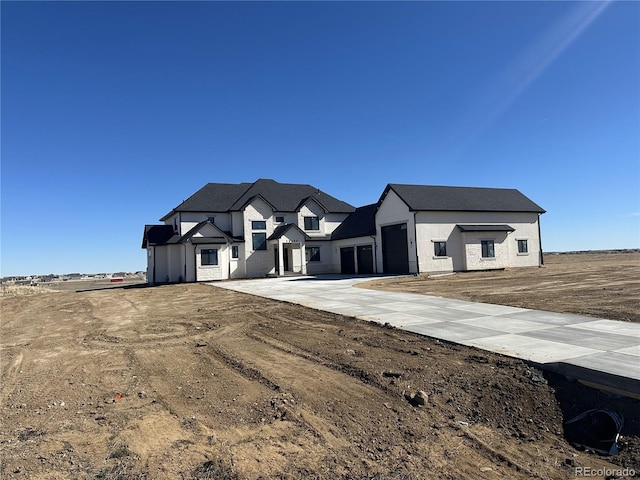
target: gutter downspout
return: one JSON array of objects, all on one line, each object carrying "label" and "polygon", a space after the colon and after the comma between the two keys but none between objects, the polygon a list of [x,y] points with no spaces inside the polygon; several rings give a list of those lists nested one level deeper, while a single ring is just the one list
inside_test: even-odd
[{"label": "gutter downspout", "polygon": [[153,265],[152,284],[154,284],[155,286],[156,280],[156,248],[157,247],[153,246]]},{"label": "gutter downspout", "polygon": [[539,260],[539,264],[540,266],[544,266],[544,258],[542,246],[541,232],[540,219],[540,214],[538,214],[538,227],[539,247],[539,252],[540,257]]},{"label": "gutter downspout", "polygon": [[420,273],[420,269],[418,253],[417,246],[417,226],[416,221],[417,211],[414,211],[414,244],[416,260],[416,275]]}]

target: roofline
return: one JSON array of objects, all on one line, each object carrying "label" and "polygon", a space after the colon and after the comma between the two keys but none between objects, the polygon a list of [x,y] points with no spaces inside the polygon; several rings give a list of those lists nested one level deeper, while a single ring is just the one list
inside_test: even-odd
[{"label": "roofline", "polygon": [[[298,225],[294,223],[289,223],[284,225],[281,227],[285,227],[282,231],[282,233],[276,238],[279,238],[285,234],[292,227],[298,230],[304,236],[305,240],[310,240],[311,238]],[[276,239],[272,237],[275,232],[271,234],[271,236],[266,240],[271,241],[275,241]]]},{"label": "roofline", "polygon": [[[248,199],[240,208],[236,210],[232,209],[227,210],[227,214],[228,212],[239,211],[243,211],[246,207],[248,205],[254,200],[257,198],[261,199],[263,201],[268,205],[275,211],[277,211],[275,207],[260,194],[256,194]],[[236,204],[238,202],[234,202],[232,206]]]},{"label": "roofline", "polygon": [[323,210],[325,214],[330,213],[328,209],[324,206],[322,202],[313,195],[312,195],[305,198],[297,205],[296,210],[293,211],[295,212],[299,212],[304,205],[310,200],[312,200],[320,206]]},{"label": "roofline", "polygon": [[436,212],[496,212],[523,213],[534,213],[543,214],[547,211],[538,206],[540,209],[522,210],[486,209],[467,209],[463,210],[457,209],[413,209],[397,190],[392,187],[395,185],[414,187],[437,187],[463,189],[499,190],[504,191],[514,191],[519,193],[529,200],[532,203],[536,204],[517,189],[509,188],[477,187],[449,186],[419,185],[415,184],[394,184],[388,183],[377,204],[377,210],[388,193],[389,190],[393,190],[395,194],[399,197],[411,212],[419,212],[423,211]]},{"label": "roofline", "polygon": [[179,244],[184,243],[191,238],[192,238],[194,233],[198,231],[204,226],[208,224],[212,225],[227,241],[227,243],[233,243],[233,237],[230,237],[227,233],[223,231],[217,226],[213,223],[208,220],[200,222],[193,227],[187,232],[178,239],[177,243]]}]

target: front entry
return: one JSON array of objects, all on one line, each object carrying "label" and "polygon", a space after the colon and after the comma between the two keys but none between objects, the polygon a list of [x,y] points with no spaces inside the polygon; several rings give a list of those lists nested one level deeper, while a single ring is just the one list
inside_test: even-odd
[{"label": "front entry", "polygon": [[356,274],[355,266],[354,247],[344,247],[340,249],[341,269],[341,274]]},{"label": "front entry", "polygon": [[383,263],[384,273],[391,274],[404,274],[409,273],[408,248],[407,235],[407,223],[399,224],[382,227],[382,241]]}]

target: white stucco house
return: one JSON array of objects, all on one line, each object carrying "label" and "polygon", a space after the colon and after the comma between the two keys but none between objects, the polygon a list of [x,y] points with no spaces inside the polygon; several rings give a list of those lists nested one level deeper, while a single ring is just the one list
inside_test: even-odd
[{"label": "white stucco house", "polygon": [[209,281],[272,275],[338,273],[350,274],[385,273],[425,273],[509,268],[542,265],[542,254],[539,217],[545,211],[517,190],[505,189],[388,184],[376,204],[356,208],[309,185],[285,184],[267,179],[260,179],[252,183],[231,184],[209,183],[161,218],[162,224],[145,226],[142,247],[147,250],[147,278],[149,283]]}]

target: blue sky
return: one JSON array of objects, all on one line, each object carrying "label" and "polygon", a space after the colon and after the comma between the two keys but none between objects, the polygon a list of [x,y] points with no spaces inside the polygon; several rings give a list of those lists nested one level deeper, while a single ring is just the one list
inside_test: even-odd
[{"label": "blue sky", "polygon": [[2,275],[144,270],[145,254],[140,247],[144,224],[156,221],[207,182],[250,182],[260,178],[313,185],[356,206],[375,202],[387,183],[517,188],[548,211],[542,217],[543,248],[547,251],[640,247],[640,2],[631,2],[83,2],[1,2],[1,113]]}]

